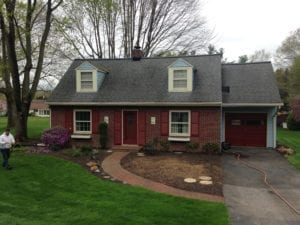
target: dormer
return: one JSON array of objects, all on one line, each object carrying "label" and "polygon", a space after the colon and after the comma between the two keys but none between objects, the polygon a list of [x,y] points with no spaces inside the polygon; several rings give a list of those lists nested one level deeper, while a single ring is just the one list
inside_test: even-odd
[{"label": "dormer", "polygon": [[101,85],[108,71],[104,70],[105,69],[100,69],[88,62],[83,62],[81,65],[76,68],[76,91],[79,92],[97,92],[97,91]]},{"label": "dormer", "polygon": [[168,67],[168,88],[169,92],[191,92],[193,89],[193,66],[189,63],[183,59],[179,58],[173,63]]}]

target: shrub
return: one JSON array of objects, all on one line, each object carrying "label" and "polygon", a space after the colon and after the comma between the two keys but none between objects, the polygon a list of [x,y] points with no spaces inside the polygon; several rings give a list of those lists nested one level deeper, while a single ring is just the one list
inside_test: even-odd
[{"label": "shrub", "polygon": [[86,146],[84,145],[80,147],[80,152],[84,154],[85,155],[90,155],[92,152],[92,148],[90,146]]},{"label": "shrub", "polygon": [[103,123],[100,123],[99,127],[100,141],[100,145],[102,149],[106,149],[107,148],[108,134],[108,124],[105,122],[101,122]]},{"label": "shrub", "polygon": [[190,142],[186,143],[186,149],[189,151],[196,151],[194,150],[198,149],[199,145],[199,143],[193,142]]},{"label": "shrub", "polygon": [[65,129],[61,127],[57,127],[49,129],[45,131],[44,131],[41,137],[41,141],[45,144],[49,146],[50,150],[51,150],[55,151],[63,148],[66,147],[70,140],[70,136],[68,130]]},{"label": "shrub", "polygon": [[220,149],[220,148],[219,144],[213,143],[205,143],[207,144],[203,145],[202,150],[204,153],[213,154],[219,153]]},{"label": "shrub", "polygon": [[169,151],[170,147],[170,142],[167,140],[162,140],[164,139],[160,140],[160,144],[162,152],[163,151]]},{"label": "shrub", "polygon": [[300,130],[300,122],[297,122],[295,119],[294,115],[291,113],[290,112],[287,118],[287,126],[289,130]]}]

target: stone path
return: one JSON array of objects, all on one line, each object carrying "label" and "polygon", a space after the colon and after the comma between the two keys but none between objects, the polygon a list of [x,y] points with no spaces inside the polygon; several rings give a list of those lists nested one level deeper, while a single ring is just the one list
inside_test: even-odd
[{"label": "stone path", "polygon": [[102,167],[105,172],[111,176],[121,181],[125,182],[134,186],[142,187],[146,189],[171,195],[177,196],[194,199],[215,202],[224,202],[224,198],[220,196],[188,191],[183,190],[168,186],[164,184],[153,181],[136,175],[124,169],[120,164],[121,159],[126,156],[130,152],[115,152],[107,157],[102,163]]}]

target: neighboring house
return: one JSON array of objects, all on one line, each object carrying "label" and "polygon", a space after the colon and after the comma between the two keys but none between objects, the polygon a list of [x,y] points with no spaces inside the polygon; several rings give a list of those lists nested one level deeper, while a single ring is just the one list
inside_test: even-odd
[{"label": "neighboring house", "polygon": [[242,64],[222,64],[220,55],[205,55],[201,56],[190,56],[157,58],[113,59],[93,59],[89,60],[79,59],[73,62],[48,100],[51,111],[51,127],[62,126],[68,129],[72,135],[72,139],[78,139],[99,147],[98,127],[100,122],[104,121],[108,122],[109,146],[128,145],[137,145],[141,146],[157,138],[171,141],[171,149],[184,150],[187,142],[198,143],[202,146],[207,143],[220,143],[225,140],[235,146],[253,146],[274,148],[276,144],[276,116],[277,108],[282,105],[276,84],[271,63],[269,62]]},{"label": "neighboring house", "polygon": [[33,100],[31,103],[29,113],[31,113],[35,115],[35,116],[44,117],[48,117],[50,116],[50,112],[49,107],[45,100]]}]

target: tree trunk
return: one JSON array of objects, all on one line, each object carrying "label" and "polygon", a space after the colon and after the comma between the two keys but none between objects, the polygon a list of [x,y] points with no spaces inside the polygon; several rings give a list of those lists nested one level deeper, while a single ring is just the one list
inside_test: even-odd
[{"label": "tree trunk", "polygon": [[12,92],[11,94],[6,94],[7,111],[7,126],[8,128],[12,128],[15,127],[16,123],[16,119],[17,119],[15,103]]}]

